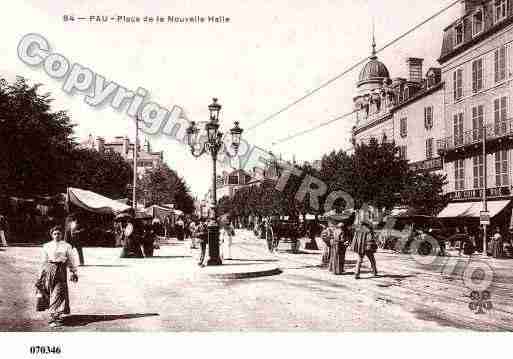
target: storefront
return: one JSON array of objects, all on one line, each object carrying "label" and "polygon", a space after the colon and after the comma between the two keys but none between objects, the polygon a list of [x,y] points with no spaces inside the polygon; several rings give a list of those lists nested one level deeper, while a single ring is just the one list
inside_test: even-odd
[{"label": "storefront", "polygon": [[[436,216],[441,219],[448,227],[456,228],[457,227],[461,229],[466,225],[470,231],[470,229],[476,229],[480,227],[480,219],[481,211],[483,211],[483,201],[469,201],[451,202]],[[512,204],[510,199],[495,199],[493,200],[487,201],[487,211],[489,212],[490,220],[490,228],[500,227],[502,233],[506,233],[509,229],[511,225]]]}]

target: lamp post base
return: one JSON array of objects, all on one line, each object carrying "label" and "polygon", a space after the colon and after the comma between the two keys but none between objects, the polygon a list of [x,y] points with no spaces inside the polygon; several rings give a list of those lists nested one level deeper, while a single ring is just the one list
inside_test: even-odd
[{"label": "lamp post base", "polygon": [[208,239],[209,257],[207,262],[207,266],[222,265],[222,261],[220,257],[219,238],[219,227],[216,222],[208,226]]}]

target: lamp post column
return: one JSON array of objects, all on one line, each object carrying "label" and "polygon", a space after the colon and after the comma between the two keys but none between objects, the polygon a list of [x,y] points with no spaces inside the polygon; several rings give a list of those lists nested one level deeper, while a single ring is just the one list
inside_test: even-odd
[{"label": "lamp post column", "polygon": [[208,239],[209,257],[206,265],[221,265],[222,263],[220,256],[219,239],[219,227],[217,219],[217,195],[216,186],[217,188],[216,179],[217,176],[216,173],[217,149],[212,148],[212,165],[213,169],[212,188],[212,220],[209,224],[208,229]]}]

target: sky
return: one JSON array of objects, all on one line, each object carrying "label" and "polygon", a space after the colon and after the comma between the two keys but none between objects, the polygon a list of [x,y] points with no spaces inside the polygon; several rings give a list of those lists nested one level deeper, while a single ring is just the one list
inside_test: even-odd
[{"label": "sky", "polygon": [[[220,116],[221,129],[229,130],[237,120],[243,128],[249,128],[343,71],[370,54],[373,20],[378,49],[454,0],[317,0],[285,0],[151,1],[68,1],[63,5],[48,1],[34,0],[12,2],[2,12],[2,42],[0,46],[0,76],[12,81],[18,74],[43,85],[42,92],[52,92],[54,110],[67,110],[73,122],[77,139],[84,140],[90,134],[107,138],[126,135],[134,140],[135,122],[125,114],[109,107],[95,108],[84,103],[84,93],[66,94],[62,89],[63,81],[52,78],[40,67],[29,67],[17,57],[17,46],[23,36],[29,33],[42,34],[49,42],[52,50],[131,90],[143,87],[149,91],[149,98],[170,110],[175,104],[183,108],[189,119],[199,122],[208,120],[208,106],[216,96],[223,107]],[[289,141],[273,145],[278,140],[351,111],[359,67],[325,88],[264,124],[243,133],[244,140],[290,159],[312,161],[333,150],[349,148],[353,118],[347,118]],[[386,64],[392,77],[407,77],[406,57],[424,57],[424,74],[430,66],[438,66],[436,60],[440,53],[443,29],[458,17],[461,5],[457,5],[377,55]],[[183,177],[195,195],[202,196],[211,184],[211,165],[208,157],[194,158],[186,147],[164,136],[148,136],[154,150],[164,151],[164,161]],[[101,16],[219,16],[229,17],[230,21],[223,23],[145,23],[89,22],[90,15]],[[63,22],[64,14],[88,19]]]}]

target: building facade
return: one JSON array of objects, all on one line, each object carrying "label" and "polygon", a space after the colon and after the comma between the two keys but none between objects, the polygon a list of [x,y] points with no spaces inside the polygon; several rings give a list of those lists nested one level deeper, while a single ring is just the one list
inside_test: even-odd
[{"label": "building facade", "polygon": [[[444,156],[445,168],[449,182],[447,189],[448,194],[452,200],[469,200],[481,198],[483,188],[487,188],[488,198],[498,198],[509,197],[511,193],[512,173],[513,123],[511,119],[513,87],[512,79],[513,63],[512,43],[513,39],[513,0],[494,0],[492,1],[464,1],[461,17],[445,29],[442,49],[439,61],[442,66],[442,78],[447,84],[444,97],[445,109],[445,124],[446,136],[438,141],[440,153]],[[483,157],[483,145],[487,155]]]},{"label": "building facade", "polygon": [[249,174],[242,170],[236,170],[231,172],[223,171],[221,175],[218,175],[216,181],[216,194],[218,199],[226,196],[227,197],[232,198],[236,191],[241,188],[246,186],[252,181],[252,177]]},{"label": "building facade", "polygon": [[353,128],[352,139],[354,144],[368,141],[372,138],[382,141],[394,141],[401,149],[400,155],[409,161],[411,168],[418,171],[425,170],[440,171],[442,167],[442,162],[436,147],[438,137],[443,135],[443,92],[444,84],[441,78],[441,70],[437,68],[429,68],[424,77],[422,65],[424,59],[414,58],[406,59],[408,78],[391,78],[387,67],[377,59],[374,41],[371,56],[360,72],[357,84],[357,93],[353,100],[356,120],[356,124]]},{"label": "building facade", "polygon": [[[114,152],[119,154],[124,159],[131,164],[133,164],[134,149],[135,145],[131,143],[128,137],[124,136],[117,136],[111,141],[107,142],[104,138],[98,136],[95,140],[91,134],[87,140],[80,143],[80,147],[95,150],[101,153],[105,153]],[[161,151],[156,152],[151,150],[151,145],[149,141],[145,140],[143,147],[138,146],[137,171],[138,175],[141,176],[148,170],[158,168],[163,162],[163,152]]]}]

